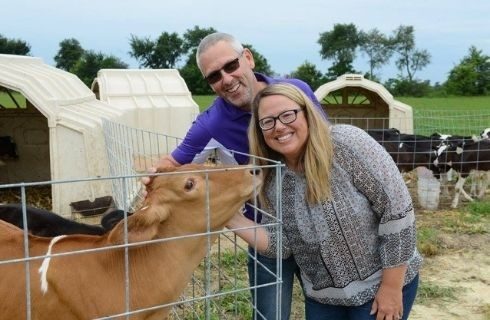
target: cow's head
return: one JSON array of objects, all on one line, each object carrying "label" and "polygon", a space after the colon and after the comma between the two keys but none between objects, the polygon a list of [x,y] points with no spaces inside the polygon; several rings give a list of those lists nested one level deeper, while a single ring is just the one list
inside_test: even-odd
[{"label": "cow's head", "polygon": [[[166,169],[165,174],[154,177],[148,186],[148,195],[141,209],[128,218],[128,237],[130,242],[143,241],[161,237],[195,234],[221,229],[246,201],[252,197],[262,181],[261,170],[248,166],[220,167],[206,167],[202,165],[185,165],[178,168]],[[124,243],[124,224],[122,220],[109,235],[110,243]]]}]

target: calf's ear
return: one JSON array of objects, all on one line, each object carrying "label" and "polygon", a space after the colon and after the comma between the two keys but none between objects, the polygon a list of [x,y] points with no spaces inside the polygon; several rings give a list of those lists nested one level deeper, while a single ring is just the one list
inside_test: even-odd
[{"label": "calf's ear", "polygon": [[[136,212],[127,219],[128,237],[128,242],[133,243],[152,240],[156,238],[158,231],[159,225],[168,218],[169,214],[168,208],[164,206],[145,206]],[[125,235],[124,231],[125,227],[123,219],[115,226],[108,236],[109,243],[114,244],[123,244],[125,241]]]}]

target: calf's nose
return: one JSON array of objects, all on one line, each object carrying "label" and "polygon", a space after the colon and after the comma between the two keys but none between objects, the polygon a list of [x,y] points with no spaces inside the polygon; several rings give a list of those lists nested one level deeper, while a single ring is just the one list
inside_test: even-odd
[{"label": "calf's nose", "polygon": [[260,176],[262,171],[260,168],[251,168],[253,169],[249,169],[251,170],[249,171],[251,175],[258,176]]}]

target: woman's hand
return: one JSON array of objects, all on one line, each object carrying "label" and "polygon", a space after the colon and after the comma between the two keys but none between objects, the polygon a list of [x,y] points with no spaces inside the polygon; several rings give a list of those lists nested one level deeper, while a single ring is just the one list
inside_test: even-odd
[{"label": "woman's hand", "polygon": [[403,312],[403,303],[402,292],[401,288],[396,288],[386,285],[381,284],[381,285],[374,299],[370,315],[376,314],[376,320],[397,320],[402,318]]},{"label": "woman's hand", "polygon": [[267,249],[269,242],[268,235],[266,229],[261,226],[243,215],[244,211],[243,207],[227,222],[226,227],[253,247],[259,252],[261,252]]},{"label": "woman's hand", "polygon": [[406,265],[401,265],[397,267],[383,269],[381,284],[375,296],[370,314],[376,314],[376,320],[395,320],[402,319],[403,313],[403,296],[402,292],[405,275],[407,267]]}]

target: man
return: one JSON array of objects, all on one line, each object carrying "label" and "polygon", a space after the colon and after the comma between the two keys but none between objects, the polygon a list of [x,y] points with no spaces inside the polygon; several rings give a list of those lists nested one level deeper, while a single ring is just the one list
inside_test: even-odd
[{"label": "man", "polygon": [[[231,153],[229,149],[247,154],[249,150],[247,131],[251,116],[251,108],[252,102],[257,93],[269,84],[280,82],[287,82],[295,85],[305,92],[317,105],[321,109],[320,105],[310,87],[299,79],[275,79],[252,71],[255,65],[252,53],[231,35],[223,33],[214,33],[205,37],[199,45],[196,56],[198,66],[202,74],[218,97],[214,101],[209,108],[198,116],[189,130],[181,144],[169,155],[165,156],[156,163],[155,167],[176,166],[192,162],[199,163],[205,162],[210,153],[216,150],[221,163],[228,164],[248,164],[248,157],[237,153]],[[298,268],[294,259],[283,260],[282,288],[281,295],[281,319],[289,319],[291,304],[294,275]],[[252,291],[252,298],[256,294],[257,319],[276,319],[276,286],[266,286]],[[276,282],[275,277],[249,258],[249,277],[251,286]],[[257,254],[257,259],[271,271],[276,273],[276,260],[265,257]],[[245,214],[250,220],[254,219],[252,210],[248,210]],[[250,248],[250,255],[255,258],[255,252]]]}]

